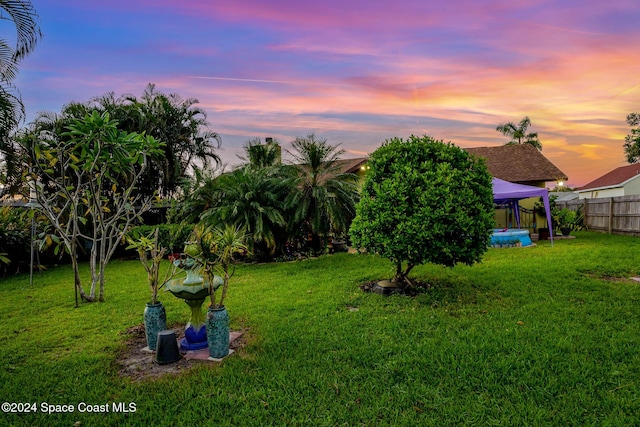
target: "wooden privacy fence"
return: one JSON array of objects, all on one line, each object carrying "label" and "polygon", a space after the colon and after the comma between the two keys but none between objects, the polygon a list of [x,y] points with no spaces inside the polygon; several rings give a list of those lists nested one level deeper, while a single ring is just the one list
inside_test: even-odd
[{"label": "wooden privacy fence", "polygon": [[612,234],[620,234],[625,235],[640,236],[640,196],[636,195],[632,196],[626,196],[603,198],[575,200],[560,202],[555,203],[560,208],[566,207],[572,210],[577,210],[581,209],[584,216],[584,224],[587,230],[596,231]]}]

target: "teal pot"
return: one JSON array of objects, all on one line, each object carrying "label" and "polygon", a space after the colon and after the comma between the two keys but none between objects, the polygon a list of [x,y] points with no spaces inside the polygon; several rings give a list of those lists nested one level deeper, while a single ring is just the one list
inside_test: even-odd
[{"label": "teal pot", "polygon": [[205,323],[210,357],[218,359],[225,357],[229,354],[229,347],[230,343],[229,338],[229,318],[228,313],[225,307],[215,308],[209,307],[206,317]]},{"label": "teal pot", "polygon": [[147,303],[144,312],[144,322],[147,345],[149,349],[155,351],[156,348],[158,332],[166,330],[166,310],[161,302],[156,303]]}]

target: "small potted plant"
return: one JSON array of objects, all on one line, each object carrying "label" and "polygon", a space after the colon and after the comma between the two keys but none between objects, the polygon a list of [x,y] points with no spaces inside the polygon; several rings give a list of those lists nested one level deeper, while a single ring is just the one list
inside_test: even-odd
[{"label": "small potted plant", "polygon": [[177,272],[175,266],[170,262],[167,269],[162,276],[160,272],[163,259],[167,249],[158,246],[158,227],[154,231],[147,236],[141,236],[137,238],[127,237],[127,241],[129,245],[126,249],[135,249],[144,268],[147,273],[149,287],[151,295],[151,300],[146,305],[144,312],[144,320],[146,340],[149,350],[155,351],[156,347],[158,332],[166,329],[166,312],[164,306],[158,299],[158,290],[164,286],[167,282],[176,276]]},{"label": "small potted plant", "polygon": [[[209,285],[210,304],[205,320],[210,357],[218,359],[227,356],[229,352],[229,316],[224,304],[228,289],[230,279],[234,275],[236,256],[247,252],[246,235],[243,229],[227,225],[223,228],[210,228],[203,230],[199,237],[199,243],[202,250],[202,276]],[[218,277],[222,277],[222,284],[220,284]],[[219,289],[220,294],[218,300],[217,293]]]},{"label": "small potted plant", "polygon": [[554,217],[554,221],[556,225],[560,230],[563,236],[568,236],[570,233],[575,221],[577,216],[576,212],[567,208],[562,208],[555,213]]},{"label": "small potted plant", "polygon": [[337,252],[345,252],[348,250],[347,245],[346,239],[344,233],[336,233],[331,239],[330,245],[334,253]]}]

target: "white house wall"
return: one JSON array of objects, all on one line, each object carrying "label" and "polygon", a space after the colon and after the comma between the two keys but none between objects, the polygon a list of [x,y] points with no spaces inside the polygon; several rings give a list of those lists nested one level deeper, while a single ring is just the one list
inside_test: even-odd
[{"label": "white house wall", "polygon": [[625,196],[632,195],[640,195],[640,179],[635,178],[630,180],[625,184],[624,189],[624,194]]},{"label": "white house wall", "polygon": [[602,198],[624,196],[625,194],[624,187],[619,187],[615,188],[596,189],[587,191],[579,192],[579,199],[585,199]]}]

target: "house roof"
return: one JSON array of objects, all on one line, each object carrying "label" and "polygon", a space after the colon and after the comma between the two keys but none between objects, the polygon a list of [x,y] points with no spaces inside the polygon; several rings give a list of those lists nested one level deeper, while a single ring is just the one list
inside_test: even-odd
[{"label": "house roof", "polygon": [[362,165],[368,161],[368,158],[355,158],[351,159],[340,159],[335,161],[334,164],[338,169],[340,173],[357,173]]},{"label": "house roof", "polygon": [[[526,144],[524,145],[508,145],[489,147],[466,148],[465,150],[471,154],[485,158],[491,175],[502,180],[517,183],[544,182],[548,181],[567,180],[567,176],[533,146]],[[357,173],[362,165],[367,162],[368,158],[339,159],[335,163],[339,173]]]},{"label": "house roof", "polygon": [[507,181],[516,183],[539,182],[555,181],[568,179],[565,173],[560,170],[539,151],[534,147],[528,144],[520,145],[504,145],[500,146],[467,148],[465,150],[471,154],[480,157],[485,157],[490,174],[497,178]]},{"label": "house roof", "polygon": [[580,191],[599,188],[604,188],[619,187],[625,184],[626,182],[640,174],[640,164],[630,164],[632,165],[623,166],[615,169],[579,188],[577,191]]},{"label": "house roof", "polygon": [[[318,177],[321,182],[328,179],[332,179],[339,175],[349,173],[358,175],[361,170],[361,166],[365,164],[368,160],[368,158],[355,158],[351,159],[342,159],[334,160],[327,170]],[[307,164],[299,164],[296,166],[303,169],[307,168]]]}]

